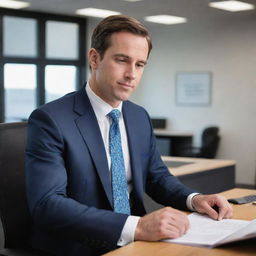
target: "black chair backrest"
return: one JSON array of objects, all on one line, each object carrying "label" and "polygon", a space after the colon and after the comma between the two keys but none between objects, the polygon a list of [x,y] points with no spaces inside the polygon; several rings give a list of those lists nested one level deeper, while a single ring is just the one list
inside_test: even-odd
[{"label": "black chair backrest", "polygon": [[166,124],[167,120],[163,118],[151,118],[152,125],[154,129],[164,129],[166,128]]},{"label": "black chair backrest", "polygon": [[28,245],[28,240],[31,224],[31,219],[27,204],[25,186],[25,178],[24,157],[26,138],[27,122],[21,122],[19,123],[1,123],[0,126],[0,213],[5,239],[5,248],[26,248]]},{"label": "black chair backrest", "polygon": [[219,129],[218,127],[212,126],[214,127],[209,127],[205,128],[202,134],[202,144],[200,152],[200,157],[209,158],[214,158],[216,155],[220,140],[220,136],[218,135]]}]

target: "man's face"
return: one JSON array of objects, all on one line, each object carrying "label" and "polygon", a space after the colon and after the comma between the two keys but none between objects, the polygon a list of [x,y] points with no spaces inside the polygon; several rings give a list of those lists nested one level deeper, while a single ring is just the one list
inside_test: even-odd
[{"label": "man's face", "polygon": [[148,51],[148,44],[146,38],[126,32],[113,33],[110,39],[111,43],[109,48],[105,52],[103,59],[101,59],[99,54],[95,49],[91,49],[89,53],[89,59],[92,70],[92,77],[90,81],[90,84],[94,92],[105,101],[113,107],[115,107],[119,105],[121,101],[126,101],[138,85],[140,81],[147,61]]}]

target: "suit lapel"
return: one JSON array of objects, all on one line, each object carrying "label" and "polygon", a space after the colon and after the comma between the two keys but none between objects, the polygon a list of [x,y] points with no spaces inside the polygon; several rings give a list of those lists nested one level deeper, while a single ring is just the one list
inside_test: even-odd
[{"label": "suit lapel", "polygon": [[109,169],[105,149],[100,130],[97,120],[91,105],[88,97],[85,91],[85,88],[82,88],[76,96],[74,106],[74,111],[80,115],[75,121],[80,132],[89,150],[95,165],[97,171],[106,194],[110,204],[113,208],[112,193],[110,177]]},{"label": "suit lapel", "polygon": [[128,103],[124,102],[122,111],[123,113],[126,130],[128,139],[128,143],[130,156],[131,168],[132,173],[133,187],[134,192],[141,202],[143,202],[143,197],[144,193],[143,186],[143,181],[141,163],[139,159],[140,158],[140,154],[138,150],[140,147],[139,142],[140,144],[140,138],[136,135],[139,134],[137,131],[139,129],[137,123],[138,125],[138,121],[134,115],[134,114],[127,104]]},{"label": "suit lapel", "polygon": [[[75,121],[80,132],[89,150],[95,165],[98,174],[110,204],[113,208],[113,203],[111,183],[109,170],[106,153],[99,126],[95,115],[84,87],[77,93],[75,98],[74,107],[74,112],[80,115]],[[139,159],[140,157],[139,149],[140,138],[136,135],[139,134],[137,130],[139,129],[137,125],[138,121],[131,110],[126,102],[124,102],[122,110],[127,133],[129,150],[130,156],[133,186],[134,193],[138,198],[140,202],[143,202],[144,191],[143,186],[143,181],[141,163]]]}]

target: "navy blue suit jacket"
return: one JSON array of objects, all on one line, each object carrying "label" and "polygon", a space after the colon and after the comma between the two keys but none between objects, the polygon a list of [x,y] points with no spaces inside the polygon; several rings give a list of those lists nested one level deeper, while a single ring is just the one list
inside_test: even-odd
[{"label": "navy blue suit jacket", "polygon": [[[97,120],[85,90],[83,89],[67,95],[57,100],[40,107],[31,114],[28,123],[28,138],[26,150],[26,178],[28,202],[33,221],[33,231],[31,242],[33,247],[50,252],[57,255],[96,255],[110,250],[115,249],[123,227],[128,215],[113,212],[113,205],[110,176],[105,149]],[[123,103],[123,115],[127,132],[132,174],[133,190],[131,194],[132,214],[141,216],[145,214],[143,202],[144,191],[159,203],[172,206],[181,209],[186,209],[186,198],[193,191],[182,184],[170,173],[162,161],[156,147],[150,119],[146,111],[141,107],[127,101]]]}]

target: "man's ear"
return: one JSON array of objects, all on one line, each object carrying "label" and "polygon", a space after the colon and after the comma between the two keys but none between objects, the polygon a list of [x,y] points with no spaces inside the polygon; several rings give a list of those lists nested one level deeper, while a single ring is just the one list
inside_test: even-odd
[{"label": "man's ear", "polygon": [[95,48],[91,48],[89,51],[88,56],[89,64],[92,70],[93,69],[97,69],[100,59],[100,55],[99,54]]}]

